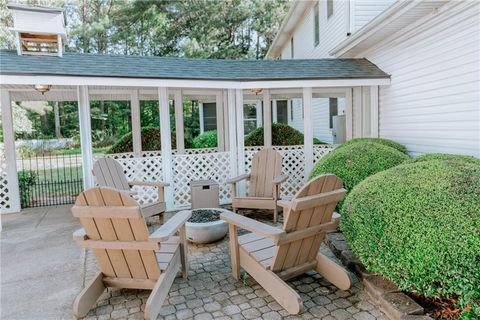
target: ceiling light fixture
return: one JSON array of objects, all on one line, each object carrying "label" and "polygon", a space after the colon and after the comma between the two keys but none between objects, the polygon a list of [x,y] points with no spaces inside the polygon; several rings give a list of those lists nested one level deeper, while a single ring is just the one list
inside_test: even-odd
[{"label": "ceiling light fixture", "polygon": [[36,84],[34,87],[36,91],[40,92],[43,96],[46,92],[50,91],[51,87],[51,85],[40,84]]},{"label": "ceiling light fixture", "polygon": [[249,90],[251,91],[249,92],[255,93],[253,94],[257,95],[263,91],[263,89],[261,88],[253,88]]}]

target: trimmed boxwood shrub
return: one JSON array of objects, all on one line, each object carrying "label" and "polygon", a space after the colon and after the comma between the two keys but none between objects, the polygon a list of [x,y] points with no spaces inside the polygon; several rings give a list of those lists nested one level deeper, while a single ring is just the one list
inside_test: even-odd
[{"label": "trimmed boxwood shrub", "polygon": [[[292,127],[285,124],[277,123],[272,123],[272,145],[278,146],[300,145],[304,144],[304,135],[299,131]],[[264,127],[259,127],[248,134],[245,138],[244,146],[264,146]],[[314,139],[313,144],[325,144],[325,143],[315,138]]]},{"label": "trimmed boxwood shrub", "polygon": [[[309,178],[310,179],[322,174],[331,173],[337,175],[343,182],[344,186],[348,191],[369,176],[381,171],[385,170],[398,165],[409,159],[408,156],[393,148],[380,144],[367,141],[360,141],[349,145],[339,147],[323,157],[315,164]],[[339,207],[341,210],[342,202],[339,202]]]},{"label": "trimmed boxwood shrub", "polygon": [[212,131],[207,131],[200,135],[194,138],[192,144],[193,148],[214,148],[218,146],[218,141],[217,130],[210,130]]},{"label": "trimmed boxwood shrub", "polygon": [[446,154],[435,153],[431,154],[425,154],[416,158],[413,159],[409,162],[416,163],[425,161],[438,160],[456,160],[474,164],[479,165],[480,165],[480,159],[476,158],[472,156],[460,155],[450,154]]},{"label": "trimmed boxwood shrub", "polygon": [[370,271],[381,274],[396,283],[401,289],[422,294],[428,297],[458,297],[460,306],[470,305],[471,313],[480,316],[480,190],[480,167],[463,161],[449,161],[434,160],[406,164],[381,172],[364,180],[349,193],[343,207],[341,229],[355,254]]},{"label": "trimmed boxwood shrub", "polygon": [[[160,141],[160,129],[153,127],[143,127],[141,130],[141,135],[142,151],[156,151],[161,150]],[[132,132],[129,132],[120,138],[107,152],[108,154],[118,153],[133,152]],[[172,138],[171,136],[172,144],[172,149],[176,148],[176,143],[175,132],[172,132]]]},{"label": "trimmed boxwood shrub", "polygon": [[405,154],[407,154],[407,150],[405,146],[394,141],[386,139],[380,138],[356,138],[343,143],[340,147],[348,146],[354,143],[361,142],[372,142],[377,143],[391,147],[396,149],[401,152]]}]

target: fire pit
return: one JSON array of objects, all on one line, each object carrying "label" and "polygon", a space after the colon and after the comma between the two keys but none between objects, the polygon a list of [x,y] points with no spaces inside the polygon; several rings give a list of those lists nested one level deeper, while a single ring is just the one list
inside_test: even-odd
[{"label": "fire pit", "polygon": [[186,223],[186,235],[188,240],[195,243],[202,243],[202,244],[214,242],[224,238],[228,231],[228,223],[220,219],[220,214],[223,212],[228,212],[228,210],[217,208],[203,208],[201,209],[194,209],[190,210],[192,214],[191,218]]}]

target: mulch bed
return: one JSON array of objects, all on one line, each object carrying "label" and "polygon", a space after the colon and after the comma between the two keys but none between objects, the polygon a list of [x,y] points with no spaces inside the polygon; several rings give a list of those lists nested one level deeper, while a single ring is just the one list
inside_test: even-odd
[{"label": "mulch bed", "polygon": [[188,222],[195,223],[202,223],[218,221],[220,219],[220,215],[221,211],[220,210],[202,209],[194,209],[196,210],[192,210],[192,215]]},{"label": "mulch bed", "polygon": [[425,309],[425,314],[435,319],[444,319],[448,320],[452,319],[459,319],[461,314],[463,310],[459,309],[457,306],[457,300],[453,298],[447,299],[446,298],[440,299],[436,299],[428,298],[418,294],[409,292],[404,292]]}]

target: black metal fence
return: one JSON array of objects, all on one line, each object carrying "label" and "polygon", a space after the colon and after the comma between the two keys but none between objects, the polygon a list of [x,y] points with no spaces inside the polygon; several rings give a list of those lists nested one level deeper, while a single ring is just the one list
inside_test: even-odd
[{"label": "black metal fence", "polygon": [[47,206],[67,204],[73,203],[76,197],[82,190],[82,163],[80,154],[67,154],[68,150],[57,154],[51,151],[37,151],[25,154],[21,152],[17,158],[17,165],[19,181],[21,204],[22,208]]}]

